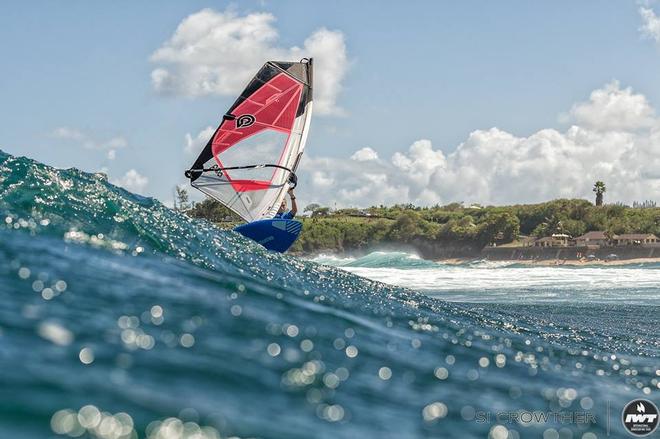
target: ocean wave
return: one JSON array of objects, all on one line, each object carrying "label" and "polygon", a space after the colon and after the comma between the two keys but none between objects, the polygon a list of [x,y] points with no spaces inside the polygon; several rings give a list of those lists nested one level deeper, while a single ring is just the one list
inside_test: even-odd
[{"label": "ocean wave", "polygon": [[415,254],[405,252],[389,251],[376,251],[360,257],[341,257],[334,255],[320,255],[312,259],[312,261],[322,264],[340,267],[384,268],[405,269],[436,268],[442,267],[441,265],[432,261],[426,260]]},{"label": "ocean wave", "polygon": [[[657,393],[658,307],[654,305],[579,303],[562,304],[452,303],[355,275],[339,268],[272,253],[237,234],[167,209],[156,200],[134,195],[107,182],[103,177],[72,169],[58,170],[31,160],[0,154],[0,378],[5,401],[0,407],[0,437],[48,438],[56,434],[107,437],[159,437],[170,432],[197,437],[351,438],[356,437],[484,437],[495,430],[516,437],[540,436],[566,428],[576,437],[590,431],[599,436],[606,435],[606,401],[618,410],[633,397],[651,397]],[[475,421],[474,412],[521,410],[592,410],[597,423],[584,425],[554,423],[525,425]],[[429,267],[411,256],[372,256],[372,266],[418,264]],[[398,268],[399,275],[461,269]],[[613,433],[623,437],[622,426],[612,425]],[[381,270],[364,266],[353,269]]]}]

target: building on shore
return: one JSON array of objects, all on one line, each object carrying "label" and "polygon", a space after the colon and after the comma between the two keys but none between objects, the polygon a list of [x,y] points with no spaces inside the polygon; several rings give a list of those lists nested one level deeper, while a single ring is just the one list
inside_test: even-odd
[{"label": "building on shore", "polygon": [[607,235],[604,231],[592,231],[584,234],[580,236],[575,238],[575,245],[579,247],[598,246],[606,246],[610,244],[610,240]]},{"label": "building on shore", "polygon": [[623,234],[614,236],[612,240],[616,246],[640,245],[649,244],[653,244],[658,242],[658,238],[654,234],[646,233],[634,233],[630,234]]},{"label": "building on shore", "polygon": [[566,234],[554,234],[549,237],[545,237],[538,239],[534,242],[534,247],[568,247],[571,242],[571,236]]},{"label": "building on shore", "polygon": [[533,242],[533,247],[578,247],[597,248],[615,246],[619,247],[628,246],[656,245],[660,243],[660,239],[656,235],[649,233],[636,233],[616,235],[609,235],[603,231],[591,231],[573,239],[569,235],[563,234],[556,234],[538,239]]},{"label": "building on shore", "polygon": [[552,245],[552,238],[550,237],[545,237],[537,239],[534,242],[534,247],[551,247]]},{"label": "building on shore", "polygon": [[536,240],[533,236],[529,236],[521,235],[518,240],[521,246],[526,247],[533,247]]}]

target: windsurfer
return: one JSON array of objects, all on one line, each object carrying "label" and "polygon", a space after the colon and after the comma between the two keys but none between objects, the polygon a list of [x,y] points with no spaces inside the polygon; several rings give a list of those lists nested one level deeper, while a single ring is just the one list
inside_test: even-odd
[{"label": "windsurfer", "polygon": [[297,213],[297,207],[296,198],[292,188],[288,190],[288,194],[291,200],[291,210],[287,212],[287,203],[285,198],[279,208],[275,218],[286,219],[293,219]]},{"label": "windsurfer", "polygon": [[[218,201],[246,222],[236,227],[235,231],[263,245],[266,249],[283,253],[297,240],[303,224],[293,219],[297,212],[295,197],[289,188],[295,188],[296,180],[295,172],[302,157],[311,120],[313,71],[312,59],[299,62],[268,61],[259,70],[223,117],[218,127],[186,174],[192,186]],[[281,203],[287,196],[288,189],[291,203]]]}]

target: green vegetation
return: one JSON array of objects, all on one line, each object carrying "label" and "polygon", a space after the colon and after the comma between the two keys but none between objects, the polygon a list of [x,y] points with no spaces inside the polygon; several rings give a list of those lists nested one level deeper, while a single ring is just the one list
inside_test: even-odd
[{"label": "green vegetation", "polygon": [[194,203],[192,207],[186,211],[186,214],[195,218],[203,218],[215,223],[219,223],[236,224],[242,222],[241,218],[229,209],[217,201],[211,198],[207,198],[203,201],[198,203]]},{"label": "green vegetation", "polygon": [[[611,234],[634,233],[653,233],[660,236],[660,209],[651,203],[645,203],[643,208],[618,205],[595,206],[587,200],[573,199],[559,199],[539,204],[482,207],[478,205],[466,207],[459,203],[423,208],[411,205],[380,206],[363,209],[343,209],[331,212],[329,208],[311,204],[307,210],[312,213],[310,218],[302,218],[303,232],[291,251],[300,252],[341,251],[367,249],[381,245],[414,244],[420,240],[445,245],[480,247],[490,244],[502,245],[517,240],[520,235],[540,237],[558,233],[565,233],[575,237],[594,230],[602,230]],[[201,203],[197,203],[188,212],[191,216],[205,218],[214,222],[231,221],[232,226],[239,219],[215,200],[208,199]]]},{"label": "green vegetation", "polygon": [[594,185],[593,192],[597,193],[596,194],[596,200],[595,202],[596,206],[602,206],[603,202],[603,195],[606,191],[605,183],[601,181],[596,181]]},{"label": "green vegetation", "polygon": [[303,218],[303,232],[290,251],[295,252],[338,251],[338,250],[359,249],[372,247],[389,240],[389,233],[395,221],[384,219],[376,219],[358,218],[343,216],[330,216],[326,217]]},{"label": "green vegetation", "polygon": [[512,241],[518,237],[520,230],[519,219],[510,212],[497,209],[464,208],[459,205],[439,206],[432,208],[421,208],[410,205],[399,205],[391,207],[374,207],[360,211],[354,210],[342,210],[327,216],[314,216],[310,219],[303,219],[303,232],[291,251],[311,252],[325,250],[334,251],[366,249],[381,244],[412,244],[421,240],[450,244],[457,244],[481,247],[490,243],[503,243]]},{"label": "green vegetation", "polygon": [[660,235],[660,209],[649,203],[645,203],[646,208],[635,208],[619,205],[607,205],[598,207],[585,200],[573,199],[559,199],[539,204],[483,207],[476,205],[465,207],[458,203],[424,208],[411,205],[402,205],[373,207],[361,210],[353,209],[339,210],[328,215],[316,215],[316,210],[312,218],[303,220],[304,225],[302,235],[291,250],[301,252],[354,250],[365,249],[382,244],[411,244],[421,239],[446,245],[466,245],[479,248],[489,244],[501,245],[515,241],[521,235],[540,237],[562,232],[577,237],[588,231],[601,230],[614,234],[643,232]]},{"label": "green vegetation", "polygon": [[191,204],[189,202],[189,197],[188,193],[186,189],[176,185],[175,190],[175,197],[173,206],[175,210],[181,211],[185,211],[191,208]]}]

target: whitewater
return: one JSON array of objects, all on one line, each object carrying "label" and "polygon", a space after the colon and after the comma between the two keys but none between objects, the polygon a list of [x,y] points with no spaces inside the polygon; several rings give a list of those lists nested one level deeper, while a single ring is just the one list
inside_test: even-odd
[{"label": "whitewater", "polygon": [[[95,438],[357,438],[593,438],[626,436],[620,420],[622,406],[636,397],[658,401],[660,339],[659,266],[554,268],[479,263],[453,266],[438,264],[401,253],[375,253],[359,258],[319,257],[311,260],[268,252],[247,238],[170,210],[156,200],[136,195],[108,183],[105,177],[73,169],[61,170],[0,151],[0,438],[90,437]],[[520,422],[496,414],[526,412],[589,412],[592,422]]]},{"label": "whitewater", "polygon": [[435,297],[458,302],[537,303],[550,303],[569,302],[574,304],[583,303],[639,304],[660,305],[660,263],[655,262],[626,264],[609,266],[605,265],[573,266],[569,265],[551,266],[532,266],[509,261],[492,261],[484,260],[467,262],[459,264],[449,264],[424,260],[417,255],[404,252],[383,252],[377,251],[361,257],[340,257],[333,255],[320,255],[313,258],[315,262],[344,269],[363,277],[413,289]]}]

